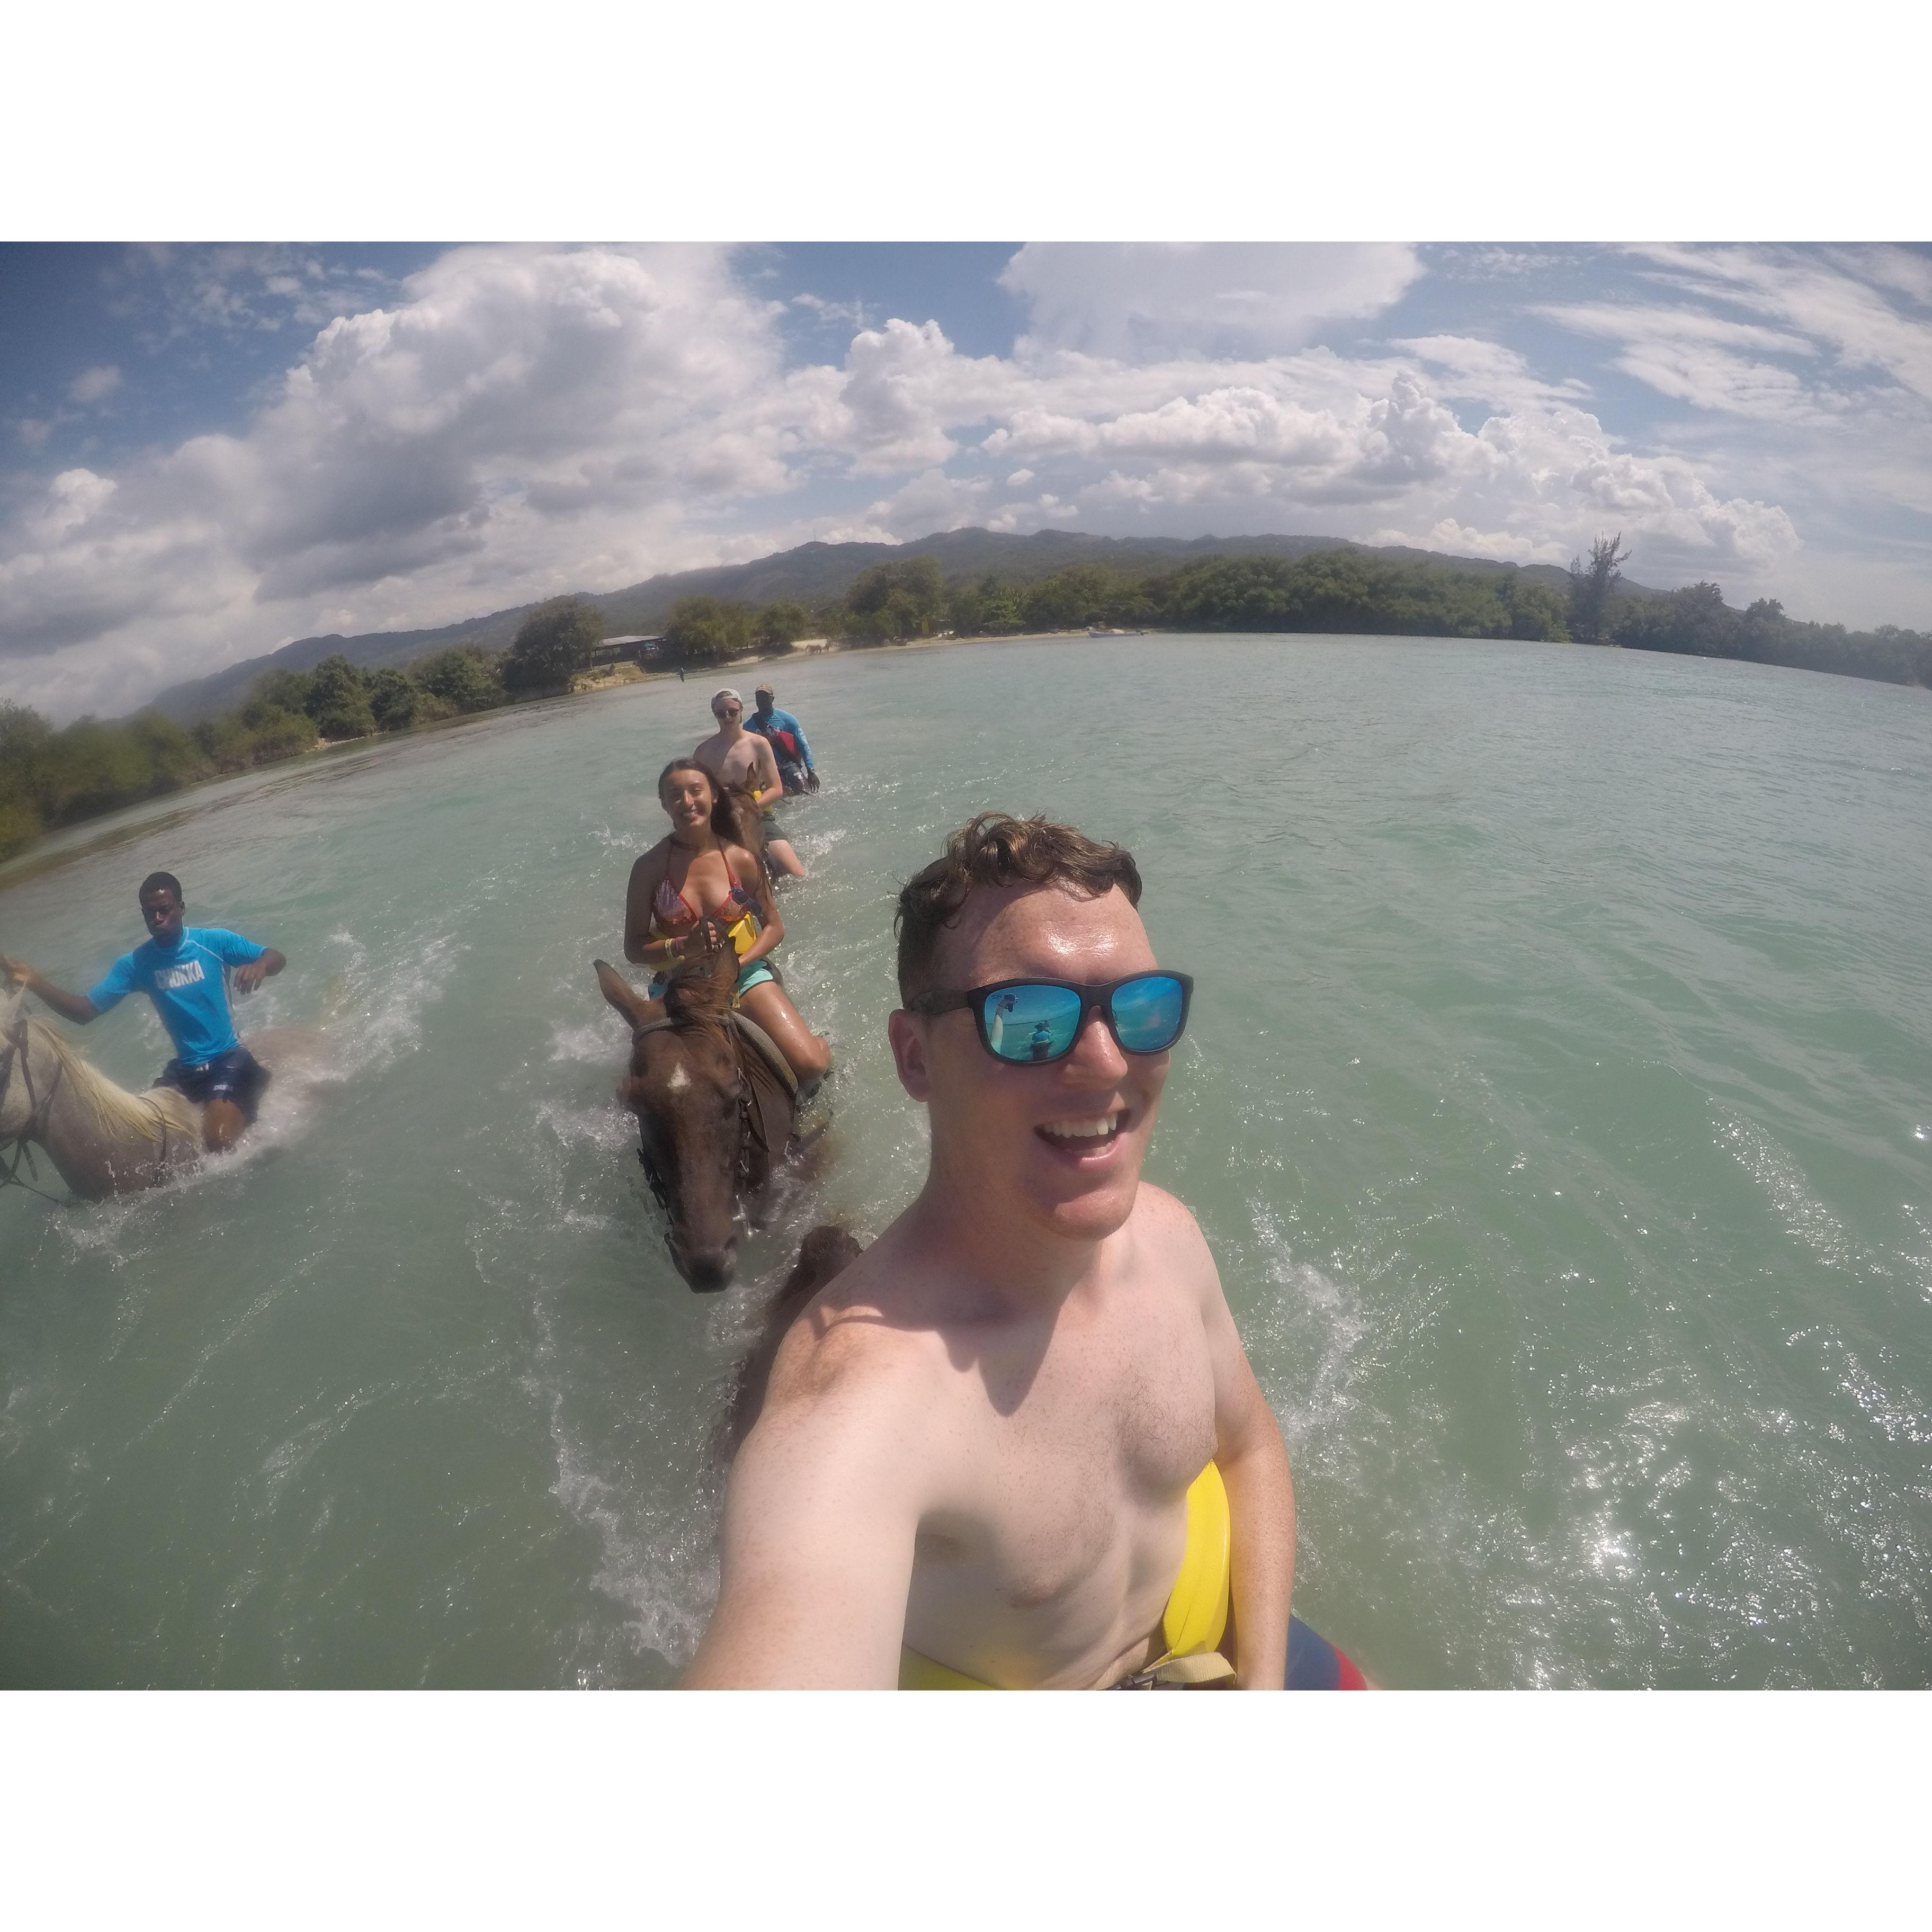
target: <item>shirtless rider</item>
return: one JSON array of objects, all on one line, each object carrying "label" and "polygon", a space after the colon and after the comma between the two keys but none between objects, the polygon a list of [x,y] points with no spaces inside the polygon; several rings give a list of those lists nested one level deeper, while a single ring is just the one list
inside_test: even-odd
[{"label": "shirtless rider", "polygon": [[0,957],[0,973],[34,994],[54,1011],[77,1025],[87,1025],[133,992],[148,995],[177,1051],[154,1084],[177,1089],[202,1110],[204,1148],[212,1154],[230,1150],[253,1123],[268,1073],[239,1042],[233,1026],[228,994],[244,997],[286,965],[284,956],[225,928],[186,927],[182,887],[172,874],[155,872],[141,882],[137,899],[150,936],[146,943],[119,958],[88,994],[77,994],[53,986],[22,962]]},{"label": "shirtless rider", "polygon": [[710,705],[719,729],[694,747],[694,756],[721,784],[754,789],[764,821],[765,853],[776,871],[794,878],[805,877],[805,868],[789,842],[778,833],[772,808],[785,795],[773,752],[767,739],[743,728],[743,700],[736,689],[726,686],[714,694]]},{"label": "shirtless rider", "polygon": [[[930,1166],[922,1192],[880,1238],[810,1300],[777,1350],[763,1408],[733,1466],[723,1520],[722,1595],[686,1681],[693,1686],[1103,1688],[1164,1672],[1164,1681],[1227,1678],[1247,1689],[1282,1687],[1289,1634],[1295,1508],[1284,1443],[1246,1357],[1203,1236],[1184,1206],[1139,1176],[1192,988],[1184,975],[1163,972],[1136,910],[1142,882],[1130,855],[1059,824],[982,813],[900,893],[898,968],[903,1006],[888,1021],[898,1078],[929,1115]],[[1232,1570],[1209,1532],[1232,1522]],[[1232,1618],[1215,1606],[1226,1579]]]}]

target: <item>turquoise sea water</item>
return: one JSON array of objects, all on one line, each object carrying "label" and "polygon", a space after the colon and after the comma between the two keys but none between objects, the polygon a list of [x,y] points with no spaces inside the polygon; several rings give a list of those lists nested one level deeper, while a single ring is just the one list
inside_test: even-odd
[{"label": "turquoise sea water", "polygon": [[[70,1209],[0,1193],[0,1682],[11,1684],[576,1685],[667,1683],[692,1649],[716,1585],[704,1440],[756,1297],[818,1218],[876,1232],[917,1184],[923,1126],[890,1072],[890,896],[974,809],[1046,810],[1135,850],[1159,955],[1198,981],[1150,1170],[1195,1208],[1290,1447],[1301,1515],[1296,1607],[1384,1682],[1411,1685],[1909,1685],[1932,1682],[1932,694],[1758,667],[1523,644],[1151,637],[854,654],[782,669],[780,700],[806,720],[827,784],[784,817],[814,876],[784,898],[790,985],[842,1056],[827,1157],[718,1301],[692,1297],[670,1269],[613,1087],[626,1044],[588,968],[615,957],[628,860],[662,830],[650,779],[706,727],[703,687],[662,682],[320,759],[122,818],[123,841],[0,888],[0,946],[79,986],[140,938],[134,884],[158,865],[183,876],[193,920],[231,924],[290,955],[244,1025],[337,1014],[335,1077],[297,1103],[284,1094],[238,1161],[152,1196]],[[98,1064],[143,1085],[166,1054],[152,1015],[131,1000],[86,1035]]]}]

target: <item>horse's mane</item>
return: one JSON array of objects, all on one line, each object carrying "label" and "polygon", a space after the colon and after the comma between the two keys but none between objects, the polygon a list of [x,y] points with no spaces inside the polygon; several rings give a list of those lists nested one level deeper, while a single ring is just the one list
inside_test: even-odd
[{"label": "horse's mane", "polygon": [[736,976],[736,955],[729,940],[713,920],[702,922],[712,928],[718,952],[681,962],[670,970],[662,998],[667,1012],[680,1025],[698,1024],[724,1030]]},{"label": "horse's mane", "polygon": [[763,814],[755,802],[755,795],[749,787],[735,784],[717,785],[712,815],[712,830],[752,852],[754,856],[762,857],[764,839]]},{"label": "horse's mane", "polygon": [[[133,1135],[158,1147],[167,1138],[199,1143],[200,1126],[197,1114],[185,1097],[166,1088],[130,1094],[95,1068],[76,1045],[37,1016],[27,1022],[28,1038],[46,1048],[60,1064],[62,1090],[80,1110],[83,1129],[98,1141],[113,1142]],[[0,1003],[0,1022],[10,1017],[4,1004]]]}]

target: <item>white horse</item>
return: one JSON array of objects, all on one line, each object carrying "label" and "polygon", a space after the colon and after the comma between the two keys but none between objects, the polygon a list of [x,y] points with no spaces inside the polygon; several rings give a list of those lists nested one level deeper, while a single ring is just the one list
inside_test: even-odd
[{"label": "white horse", "polygon": [[[17,1174],[27,1147],[38,1143],[74,1195],[92,1201],[158,1184],[202,1156],[202,1109],[170,1088],[130,1094],[96,1070],[69,1039],[44,1019],[27,1012],[20,988],[0,987],[0,1180]],[[272,1072],[312,1056],[320,1037],[313,1029],[278,1027],[250,1036],[249,1048]]]}]

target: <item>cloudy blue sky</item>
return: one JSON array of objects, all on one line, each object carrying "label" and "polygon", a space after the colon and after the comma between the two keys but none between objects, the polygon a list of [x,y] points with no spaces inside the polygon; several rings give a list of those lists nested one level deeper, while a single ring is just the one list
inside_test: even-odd
[{"label": "cloudy blue sky", "polygon": [[189,246],[19,244],[0,248],[0,694],[65,716],[125,712],[164,686],[308,634],[437,625],[566,589],[610,590],[663,570],[748,558],[812,538],[898,541],[954,526],[1178,535],[1311,532],[1562,564],[1600,532],[1622,530],[1640,581],[1717,580],[1732,603],[1772,595],[1799,616],[1932,628],[1932,250],[1923,246],[1480,246],[1324,244]]}]

